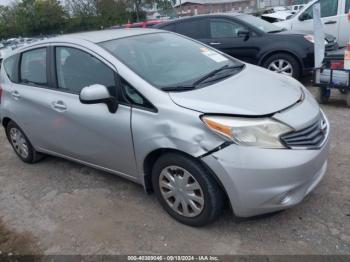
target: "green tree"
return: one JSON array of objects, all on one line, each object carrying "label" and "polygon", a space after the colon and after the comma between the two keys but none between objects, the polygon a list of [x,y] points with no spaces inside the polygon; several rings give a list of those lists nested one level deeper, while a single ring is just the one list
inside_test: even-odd
[{"label": "green tree", "polygon": [[105,27],[108,26],[125,23],[125,22],[128,18],[128,14],[126,11],[127,6],[125,2],[124,1],[108,0],[99,0],[97,4],[97,12],[100,18],[99,21],[101,25]]},{"label": "green tree", "polygon": [[10,6],[1,6],[0,4],[0,38],[8,38],[13,36],[16,34],[17,34],[16,28],[15,17],[14,9]]},{"label": "green tree", "polygon": [[65,12],[63,8],[60,4],[58,0],[36,0],[34,4],[34,16],[35,20],[32,26],[32,30],[33,34],[37,34],[44,33],[46,34],[57,33],[64,29],[65,22],[66,16]]}]

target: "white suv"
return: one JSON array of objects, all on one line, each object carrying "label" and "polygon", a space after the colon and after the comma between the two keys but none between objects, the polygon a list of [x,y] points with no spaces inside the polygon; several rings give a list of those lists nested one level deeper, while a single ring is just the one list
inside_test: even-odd
[{"label": "white suv", "polygon": [[[340,47],[346,46],[350,39],[350,22],[347,17],[350,10],[350,0],[319,0],[321,7],[321,13],[323,24],[324,22],[325,33],[330,34],[336,37]],[[288,20],[280,22],[274,23],[279,26],[290,30],[301,31],[306,32],[313,31],[313,5],[319,1],[315,0],[308,4],[298,13],[294,16]]]}]

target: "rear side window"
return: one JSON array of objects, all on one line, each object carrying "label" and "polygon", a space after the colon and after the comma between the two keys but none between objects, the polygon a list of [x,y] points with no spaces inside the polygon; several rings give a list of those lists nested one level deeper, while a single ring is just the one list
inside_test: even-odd
[{"label": "rear side window", "polygon": [[160,29],[169,31],[174,32],[176,31],[176,24],[170,24],[166,25],[160,28]]},{"label": "rear side window", "polygon": [[12,56],[8,58],[3,62],[4,69],[9,79],[13,82],[17,81],[16,80],[16,66],[17,56]]},{"label": "rear side window", "polygon": [[28,84],[43,85],[47,85],[47,69],[46,71],[47,66],[46,61],[47,53],[46,48],[37,49],[25,52],[22,54],[20,72],[20,79],[22,83]]},{"label": "rear side window", "polygon": [[350,12],[350,0],[346,0],[345,12],[346,14]]},{"label": "rear side window", "polygon": [[114,71],[99,60],[93,56],[85,52],[75,48],[65,47],[56,47],[56,64],[58,88],[71,92],[79,94],[84,87],[96,84],[100,84],[105,86],[110,90],[111,95],[115,95],[115,84]]},{"label": "rear side window", "polygon": [[207,21],[208,20],[202,19],[195,19],[197,20],[184,21],[177,24],[176,28],[176,32],[183,35],[196,39],[199,39],[208,38]]}]

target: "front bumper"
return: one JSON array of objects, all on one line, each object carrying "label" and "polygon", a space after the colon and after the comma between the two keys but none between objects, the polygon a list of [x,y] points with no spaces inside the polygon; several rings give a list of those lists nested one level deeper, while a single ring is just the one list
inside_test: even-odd
[{"label": "front bumper", "polygon": [[327,161],[330,141],[328,137],[326,142],[320,150],[289,150],[263,149],[231,145],[202,159],[205,163],[218,177],[226,191],[235,215],[242,217],[248,217],[285,209],[293,206],[299,203],[319,184],[326,172],[327,168]]}]

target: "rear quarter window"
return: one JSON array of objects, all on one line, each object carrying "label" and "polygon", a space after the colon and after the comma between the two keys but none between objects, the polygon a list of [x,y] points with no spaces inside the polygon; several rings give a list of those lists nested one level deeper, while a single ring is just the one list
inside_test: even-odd
[{"label": "rear quarter window", "polygon": [[10,81],[15,82],[16,82],[16,66],[17,56],[11,56],[3,61],[3,65],[5,72],[10,80]]},{"label": "rear quarter window", "polygon": [[160,29],[168,31],[175,32],[176,30],[176,24],[170,24],[160,27]]},{"label": "rear quarter window", "polygon": [[183,35],[196,39],[201,39],[208,38],[209,32],[208,34],[207,20],[205,19],[196,19],[194,20],[184,21],[177,23],[176,28],[176,32]]}]

